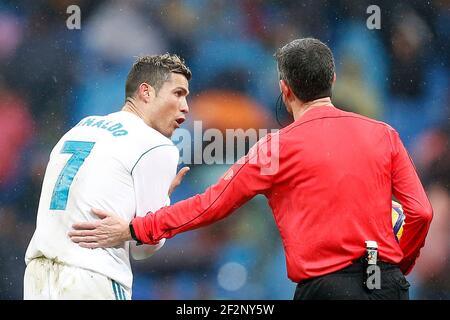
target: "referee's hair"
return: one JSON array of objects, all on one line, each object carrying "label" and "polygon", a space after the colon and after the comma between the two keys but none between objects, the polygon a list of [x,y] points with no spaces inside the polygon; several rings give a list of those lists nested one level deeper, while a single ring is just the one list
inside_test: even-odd
[{"label": "referee's hair", "polygon": [[178,73],[184,75],[188,81],[192,78],[192,73],[181,58],[174,54],[172,55],[167,53],[162,55],[151,55],[140,57],[136,60],[128,74],[125,87],[125,98],[133,97],[140,85],[145,82],[152,86],[157,93],[165,81],[169,79],[171,73]]},{"label": "referee's hair", "polygon": [[331,97],[331,90],[334,76],[335,68],[333,56],[331,50],[327,45],[316,39],[312,38],[304,38],[294,40],[276,51],[275,56],[277,60],[280,79],[287,81],[292,90],[297,97],[304,102],[306,102],[325,97]]}]

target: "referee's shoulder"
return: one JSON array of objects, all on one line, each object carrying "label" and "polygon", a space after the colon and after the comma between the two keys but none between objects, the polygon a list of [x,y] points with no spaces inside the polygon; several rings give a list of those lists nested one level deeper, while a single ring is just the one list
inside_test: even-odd
[{"label": "referee's shoulder", "polygon": [[368,117],[357,113],[346,111],[340,110],[340,112],[343,116],[353,118],[357,121],[364,121],[372,124],[376,126],[380,126],[390,131],[392,131],[396,132],[396,131],[392,126],[385,122],[371,118]]}]

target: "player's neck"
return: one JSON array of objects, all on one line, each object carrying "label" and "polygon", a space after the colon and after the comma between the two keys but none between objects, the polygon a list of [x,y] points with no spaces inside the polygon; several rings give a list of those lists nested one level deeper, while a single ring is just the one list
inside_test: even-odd
[{"label": "player's neck", "polygon": [[311,101],[304,103],[300,101],[299,102],[293,109],[293,114],[294,120],[298,120],[300,118],[308,111],[314,108],[324,106],[333,106],[332,102],[330,97],[325,97],[323,98],[322,98]]},{"label": "player's neck", "polygon": [[148,120],[147,120],[144,114],[139,108],[136,104],[136,100],[135,102],[134,99],[130,98],[127,98],[125,104],[122,108],[122,111],[124,111],[132,113],[136,115],[142,119],[148,126]]}]

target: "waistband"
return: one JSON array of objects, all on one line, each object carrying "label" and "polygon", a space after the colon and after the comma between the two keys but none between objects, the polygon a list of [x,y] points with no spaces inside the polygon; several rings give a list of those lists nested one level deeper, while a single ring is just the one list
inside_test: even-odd
[{"label": "waistband", "polygon": [[[333,273],[346,273],[361,272],[365,265],[364,261],[364,257],[352,261],[351,265],[343,269],[339,270]],[[398,270],[398,265],[379,260],[377,262],[377,266],[379,267],[381,271],[385,271]]]},{"label": "waistband", "polygon": [[[362,274],[364,270],[365,265],[363,256],[360,258],[352,261],[352,264],[344,268],[331,273],[325,274],[321,276],[311,278],[298,282],[298,285],[302,285],[311,281],[319,278],[336,274]],[[388,272],[392,272],[397,271],[401,272],[398,265],[378,260],[377,265],[381,271]]]}]

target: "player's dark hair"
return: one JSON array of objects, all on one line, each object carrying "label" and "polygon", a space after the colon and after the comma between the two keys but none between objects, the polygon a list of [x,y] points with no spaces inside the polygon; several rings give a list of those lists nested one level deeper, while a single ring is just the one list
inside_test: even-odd
[{"label": "player's dark hair", "polygon": [[335,69],[334,61],[332,53],[328,46],[316,39],[312,38],[305,38],[301,39],[297,39],[289,43],[276,51],[275,56],[277,60],[280,79],[285,80],[297,97],[304,102],[306,102],[325,97],[331,97],[331,91]]},{"label": "player's dark hair", "polygon": [[132,67],[127,78],[125,90],[125,98],[133,97],[140,85],[145,82],[152,86],[157,93],[162,86],[163,83],[169,79],[171,73],[178,73],[184,75],[189,81],[193,75],[188,67],[187,67],[182,59],[176,55],[171,55],[167,53],[162,55],[154,55],[139,57]]}]

